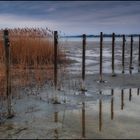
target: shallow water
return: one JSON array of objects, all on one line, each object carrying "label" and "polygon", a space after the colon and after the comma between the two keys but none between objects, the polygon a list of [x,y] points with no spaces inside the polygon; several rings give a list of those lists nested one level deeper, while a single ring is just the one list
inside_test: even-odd
[{"label": "shallow water", "polygon": [[[139,131],[140,127],[139,124],[140,120],[139,117],[140,113],[139,104],[140,98],[137,94],[137,89],[131,89],[131,92],[132,96],[130,96],[130,92],[129,89],[127,89],[122,91],[116,90],[113,91],[113,95],[112,97],[108,99],[104,99],[100,98],[96,101],[82,102],[79,104],[81,108],[77,110],[69,111],[65,111],[65,116],[63,132],[62,130],[58,136],[58,137],[63,138],[67,137],[68,138],[72,138],[70,137],[77,138],[128,138],[139,138],[140,136]],[[107,94],[111,94],[111,91],[107,91],[106,90]],[[57,115],[58,119],[59,117],[59,113]]]},{"label": "shallow water", "polygon": [[[125,61],[125,73],[122,75],[121,56],[121,48],[122,44],[120,41],[116,42],[115,55],[115,71],[117,75],[116,77],[111,77],[111,43],[108,39],[104,42],[103,55],[103,79],[107,82],[101,83],[98,82],[99,78],[99,42],[91,40],[87,42],[86,53],[86,71],[85,86],[88,91],[82,92],[80,91],[81,87],[81,59],[82,51],[81,47],[82,43],[78,41],[72,41],[64,42],[62,49],[65,50],[68,58],[74,60],[74,62],[67,66],[67,71],[63,73],[61,67],[58,71],[58,89],[56,92],[53,86],[49,86],[52,84],[47,84],[38,90],[35,87],[31,89],[24,89],[18,90],[18,96],[12,100],[12,106],[15,116],[11,119],[5,120],[0,126],[0,138],[31,138],[35,139],[42,138],[61,138],[59,139],[66,138],[72,139],[83,138],[120,138],[140,138],[139,128],[140,130],[140,107],[139,109],[140,101],[140,97],[139,95],[140,89],[139,85],[140,73],[138,73],[138,41],[134,45],[133,66],[132,75],[129,71],[129,52],[130,44],[129,39],[126,43],[127,45]],[[60,104],[53,104],[52,101],[56,95]]]}]

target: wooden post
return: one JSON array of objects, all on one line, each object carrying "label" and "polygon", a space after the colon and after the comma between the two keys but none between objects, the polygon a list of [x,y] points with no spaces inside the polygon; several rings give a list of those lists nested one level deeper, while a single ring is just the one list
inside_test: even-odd
[{"label": "wooden post", "polygon": [[131,38],[130,51],[130,65],[129,70],[130,68],[130,72],[131,74],[131,69],[133,69],[132,65],[133,57],[133,36],[131,34]]},{"label": "wooden post", "polygon": [[[100,99],[99,102],[99,131],[101,131],[102,127],[102,99]],[[99,93],[102,94],[102,92]]]},{"label": "wooden post", "polygon": [[55,92],[54,90],[55,94],[54,104],[58,104],[57,95],[56,96],[57,86],[57,68],[58,60],[58,56],[57,58],[58,54],[57,55],[58,51],[58,32],[56,31],[54,31],[54,84]]},{"label": "wooden post", "polygon": [[124,106],[124,90],[122,88],[121,93],[121,110],[123,110]]},{"label": "wooden post", "polygon": [[7,103],[7,118],[11,118],[15,115],[13,115],[12,112],[11,108],[12,110],[11,103],[11,82],[10,67],[10,44],[9,37],[9,33],[7,29],[5,29],[4,32],[3,36],[4,38],[4,42],[5,56],[5,68],[6,82],[6,89]]},{"label": "wooden post", "polygon": [[86,137],[85,134],[85,103],[83,101],[82,106],[82,137],[85,138]]},{"label": "wooden post", "polygon": [[114,118],[114,101],[113,94],[114,96],[114,91],[115,90],[111,89],[111,96],[112,94],[111,103],[111,120],[115,119]]},{"label": "wooden post", "polygon": [[113,33],[112,36],[112,76],[115,77],[116,75],[114,71],[114,56],[115,48],[114,50],[115,46],[115,33]]},{"label": "wooden post", "polygon": [[138,72],[140,72],[140,34],[139,36],[139,47],[138,60]]},{"label": "wooden post", "polygon": [[101,31],[100,36],[100,75],[99,82],[103,82],[102,75],[102,57],[103,53],[102,55],[103,43],[103,33]]},{"label": "wooden post", "polygon": [[87,35],[83,34],[83,38],[82,49],[82,90],[85,90],[85,58],[86,44],[86,36]]},{"label": "wooden post", "polygon": [[57,58],[58,60],[57,56],[58,42],[58,35],[57,31],[54,31],[54,85],[56,90],[57,88]]},{"label": "wooden post", "polygon": [[123,39],[122,52],[122,73],[124,73],[124,69],[125,65],[124,66],[125,61],[124,63],[125,57],[125,43],[126,39],[125,41],[125,35],[123,35]]}]

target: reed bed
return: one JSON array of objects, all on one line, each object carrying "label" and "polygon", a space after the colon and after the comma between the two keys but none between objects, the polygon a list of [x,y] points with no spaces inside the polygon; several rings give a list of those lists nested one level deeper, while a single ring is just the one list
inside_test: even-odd
[{"label": "reed bed", "polygon": [[[11,70],[10,68],[11,71],[12,89],[15,90],[15,88],[25,87],[28,86],[32,87],[33,86],[40,86],[42,85],[49,80],[53,80],[53,65],[54,59],[53,36],[53,32],[47,29],[35,28],[29,29],[31,28],[25,28],[19,29],[21,28],[18,28],[14,29],[9,29],[10,49],[11,54],[10,58],[11,66],[10,64]],[[4,92],[4,82],[5,72],[4,57],[3,36],[3,30],[0,30],[0,83],[0,94],[1,96]],[[65,60],[65,56],[64,52],[60,51],[60,49],[58,49],[58,62],[62,64]]]}]

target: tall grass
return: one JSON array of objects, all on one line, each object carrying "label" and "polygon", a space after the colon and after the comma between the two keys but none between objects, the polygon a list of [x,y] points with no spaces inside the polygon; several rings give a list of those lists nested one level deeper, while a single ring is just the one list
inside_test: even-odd
[{"label": "tall grass", "polygon": [[[52,80],[53,76],[53,72],[52,71],[54,58],[53,37],[53,32],[48,30],[49,29],[40,29],[36,28],[36,29],[32,28],[32,29],[28,28],[24,28],[20,29],[21,28],[18,28],[14,29],[9,29],[9,33],[11,57],[10,62],[11,60],[11,76],[13,87],[28,86],[26,85],[30,86],[35,83],[42,84],[47,80]],[[0,76],[0,80],[4,78],[4,54],[3,39],[2,41],[3,35],[3,30],[0,30]],[[58,62],[61,63],[65,60],[61,58],[64,58],[65,54],[59,50],[58,51]],[[2,87],[3,83],[1,84],[0,82],[0,86]]]}]

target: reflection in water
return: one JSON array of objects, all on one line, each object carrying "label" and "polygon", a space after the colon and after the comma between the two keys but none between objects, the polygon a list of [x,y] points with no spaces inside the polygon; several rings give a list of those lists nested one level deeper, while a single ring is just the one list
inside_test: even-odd
[{"label": "reflection in water", "polygon": [[111,89],[111,96],[112,94],[111,103],[111,120],[115,119],[114,118],[114,99],[113,94],[114,96],[114,91],[115,90]]},{"label": "reflection in water", "polygon": [[82,102],[82,137],[85,138],[86,137],[85,134],[85,104],[86,103]]},{"label": "reflection in water", "polygon": [[[99,131],[101,131],[102,127],[102,99],[100,97],[99,102]],[[102,94],[101,90],[100,93],[101,94]]]},{"label": "reflection in water", "polygon": [[[126,91],[128,91],[129,97],[129,101],[124,99],[126,99],[128,98],[125,98],[125,89],[121,89],[119,92],[113,89],[111,89],[111,98],[107,98],[109,105],[109,109],[110,109],[108,113],[108,118],[114,122],[115,125],[117,118],[115,121],[114,116],[115,118],[114,111],[115,109],[124,110],[125,105],[127,102],[131,101],[132,97],[132,88],[131,88],[127,90]],[[87,118],[89,114],[85,115],[87,114],[85,113],[88,112],[88,108],[86,112],[86,102],[87,101],[81,101],[82,108],[80,110],[80,117],[81,115],[80,125],[74,124],[75,125],[70,124],[72,130],[74,126],[75,127],[78,127],[78,130],[80,130],[80,134],[77,135],[79,135],[83,138],[88,138],[89,134],[91,134],[90,130],[92,130],[93,129],[89,129],[88,120],[86,123],[86,116]],[[97,119],[97,123],[96,121],[98,127],[95,126],[97,125],[89,126],[96,129],[100,129],[98,131],[103,133],[104,135],[104,132],[102,132],[103,122],[103,110],[104,108],[102,104],[103,101],[106,100],[106,95],[103,94],[103,90],[102,92],[101,90],[99,94],[102,96],[99,96],[99,106],[97,103],[97,111],[100,111],[96,113],[99,115],[95,120]],[[60,138],[60,135],[57,126],[54,130],[54,138],[56,139]],[[54,122],[57,123],[58,121],[58,112],[55,112],[54,115]],[[135,90],[137,95],[139,94],[139,88]],[[104,120],[106,126],[107,124],[107,126],[111,124],[108,124],[106,122],[106,120]],[[118,97],[118,93],[121,93],[119,97],[120,98],[115,98]],[[93,112],[91,112],[90,114],[92,117],[93,113]],[[83,91],[82,94],[85,94],[85,91]],[[67,124],[72,123],[70,122],[66,122]],[[115,102],[115,100],[116,99],[119,101]],[[116,110],[116,114],[118,111],[119,110]],[[125,125],[126,121],[125,123],[124,121],[124,127]],[[104,116],[105,119],[107,117],[105,116]],[[121,102],[121,106],[120,108],[120,104]],[[69,119],[73,119],[75,118],[71,118]],[[116,134],[118,132],[117,130]],[[105,101],[104,104],[106,103]],[[78,118],[79,120],[79,115]],[[106,113],[104,114],[106,115]],[[67,129],[69,130],[69,128]],[[110,129],[109,127],[108,129]],[[67,132],[69,133],[69,131]],[[125,101],[125,104],[124,103]],[[95,105],[96,107],[96,104]],[[118,124],[119,126],[119,123]],[[94,133],[94,130],[93,131]]]},{"label": "reflection in water", "polygon": [[[57,139],[58,139],[58,131],[57,126],[54,130],[54,138]],[[58,121],[58,112],[54,112],[54,122],[57,123]]]},{"label": "reflection in water", "polygon": [[124,90],[122,88],[121,93],[121,110],[123,110],[124,106]]},{"label": "reflection in water", "polygon": [[129,101],[131,101],[132,97],[132,89],[130,87],[129,92]]},{"label": "reflection in water", "polygon": [[139,95],[139,87],[137,90],[137,95]]}]

